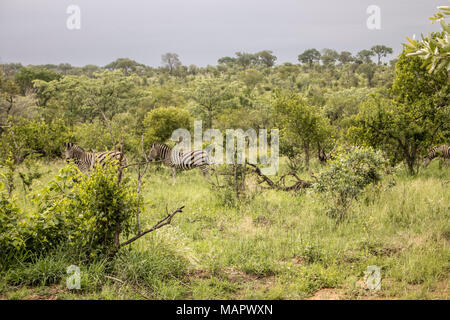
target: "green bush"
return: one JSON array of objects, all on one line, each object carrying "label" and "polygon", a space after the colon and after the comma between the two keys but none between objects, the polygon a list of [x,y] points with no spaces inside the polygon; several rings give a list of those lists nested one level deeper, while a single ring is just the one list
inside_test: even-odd
[{"label": "green bush", "polygon": [[335,218],[339,221],[344,218],[353,200],[358,198],[367,185],[377,182],[381,179],[381,170],[385,164],[385,160],[382,156],[380,152],[377,152],[370,148],[362,147],[354,147],[348,152],[341,152],[334,160],[329,162],[327,169],[319,175],[318,181],[315,185],[315,190],[319,192],[327,206],[327,212],[331,217]]},{"label": "green bush", "polygon": [[[104,166],[97,166],[89,176],[83,176],[79,174],[77,169],[73,167],[62,169],[56,179],[50,183],[48,187],[36,195],[35,199],[38,203],[39,209],[35,217],[35,236],[42,242],[54,245],[66,239],[71,247],[81,256],[92,258],[105,254],[113,253],[118,249],[117,242],[122,232],[126,237],[131,231],[131,224],[133,215],[136,211],[137,201],[134,196],[134,192],[127,177],[119,183],[117,167],[111,164]],[[76,185],[73,180],[80,181]]]},{"label": "green bush", "polygon": [[0,255],[3,257],[9,255],[10,252],[20,250],[24,248],[25,244],[23,237],[21,233],[20,211],[14,201],[9,198],[8,194],[5,189],[4,185],[0,182]]},{"label": "green bush", "polygon": [[29,154],[37,154],[48,158],[61,157],[63,141],[66,142],[67,129],[63,122],[59,120],[49,123],[37,120],[36,121],[23,118],[19,118],[9,117],[7,124],[8,128],[0,136],[0,159],[11,153],[16,163],[21,163]]},{"label": "green bush", "polygon": [[145,143],[150,144],[154,142],[164,142],[170,138],[174,130],[181,128],[189,130],[190,129],[192,120],[188,111],[180,108],[172,107],[168,107],[166,108],[158,108],[151,111],[147,114],[143,122],[145,129],[146,127],[145,138]]},{"label": "green bush", "polygon": [[117,167],[110,164],[103,167],[98,167],[88,176],[82,175],[76,167],[71,166],[61,169],[58,175],[45,187],[32,193],[32,197],[38,209],[25,215],[8,196],[3,185],[0,186],[0,253],[6,257],[23,252],[40,253],[55,249],[63,245],[68,245],[73,254],[81,258],[95,258],[115,253],[118,248],[118,243],[121,235],[127,236],[131,233],[132,218],[136,211],[137,201],[134,194],[134,188],[126,177],[119,184]]}]

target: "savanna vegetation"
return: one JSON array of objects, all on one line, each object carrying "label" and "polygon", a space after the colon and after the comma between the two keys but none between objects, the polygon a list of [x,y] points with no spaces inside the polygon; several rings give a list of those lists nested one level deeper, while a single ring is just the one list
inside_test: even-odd
[{"label": "savanna vegetation", "polygon": [[[222,57],[214,67],[185,66],[176,52],[162,55],[163,67],[151,67],[123,57],[104,66],[73,67],[69,64],[29,66],[13,63],[0,65],[0,298],[5,299],[339,299],[448,299],[448,277],[450,270],[450,170],[447,162],[437,158],[423,168],[423,158],[433,146],[450,143],[449,25],[444,22],[450,10],[442,7],[433,19],[441,22],[442,30],[419,41],[410,39],[397,59],[392,57],[392,49],[380,44],[357,52],[309,49],[299,53],[297,62],[277,64],[277,57],[269,50],[254,53],[238,52],[232,57]],[[178,128],[193,130],[193,120],[203,120],[203,129],[280,129],[280,168],[277,176],[265,176],[252,165],[223,165],[217,167],[210,183],[197,171],[178,172],[177,185],[172,185],[170,170],[159,164],[146,161],[152,142],[170,142],[171,133]],[[131,165],[125,168],[109,164],[85,174],[63,160],[64,142],[75,142],[88,151],[122,150]],[[370,290],[366,283],[368,265],[381,268],[381,290]],[[81,269],[80,289],[68,289],[66,285],[72,274],[66,271],[73,264]]]}]

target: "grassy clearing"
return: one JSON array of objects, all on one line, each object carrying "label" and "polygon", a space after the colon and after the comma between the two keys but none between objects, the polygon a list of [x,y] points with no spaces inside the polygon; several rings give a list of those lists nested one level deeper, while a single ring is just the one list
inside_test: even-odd
[{"label": "grassy clearing", "polygon": [[[439,168],[439,163],[433,163],[416,177],[409,177],[402,171],[385,178],[380,186],[371,186],[352,207],[348,219],[337,225],[334,220],[325,215],[323,204],[315,194],[309,191],[297,194],[270,190],[256,190],[252,197],[235,207],[225,206],[196,171],[178,174],[177,186],[173,186],[169,170],[152,168],[145,178],[143,193],[146,202],[142,222],[143,226],[151,226],[169,211],[185,204],[185,211],[177,215],[172,224],[145,236],[121,251],[113,261],[98,261],[89,265],[74,261],[65,254],[64,248],[58,248],[52,255],[31,257],[30,262],[24,263],[24,257],[17,257],[15,266],[3,266],[0,272],[0,297],[6,299],[303,299],[449,299],[448,276],[450,272],[450,184],[442,184],[450,178],[449,168]],[[382,287],[379,291],[367,290],[364,279],[365,271],[370,264],[381,267]],[[81,290],[66,290],[67,266],[77,264],[81,269]],[[32,186],[37,190],[49,180],[64,163],[43,164],[44,176]],[[25,209],[33,206],[18,187],[14,195]]]}]

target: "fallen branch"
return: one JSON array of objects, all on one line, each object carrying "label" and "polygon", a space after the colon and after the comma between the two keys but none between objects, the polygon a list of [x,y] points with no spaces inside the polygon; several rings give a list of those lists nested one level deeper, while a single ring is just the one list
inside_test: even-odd
[{"label": "fallen branch", "polygon": [[[284,175],[280,178],[278,182],[275,182],[262,173],[260,169],[255,165],[250,163],[246,163],[253,168],[252,171],[257,174],[260,179],[259,184],[266,183],[270,188],[285,191],[297,191],[301,189],[310,188],[314,183],[311,181],[306,181],[299,178],[296,173],[292,172]],[[293,176],[297,181],[292,185],[286,186],[285,180],[287,176]]]},{"label": "fallen branch", "polygon": [[182,206],[170,214],[168,214],[165,218],[161,220],[151,228],[147,230],[137,234],[136,236],[120,244],[120,247],[125,246],[135,241],[146,234],[156,230],[162,227],[171,223],[172,219],[175,215],[176,213],[181,212],[182,212],[182,209],[186,206]]}]

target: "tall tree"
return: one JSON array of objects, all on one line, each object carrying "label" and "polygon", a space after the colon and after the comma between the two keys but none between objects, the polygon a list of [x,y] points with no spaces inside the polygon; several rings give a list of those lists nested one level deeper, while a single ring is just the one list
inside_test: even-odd
[{"label": "tall tree", "polygon": [[369,63],[373,62],[371,58],[372,57],[376,54],[371,50],[364,49],[364,50],[359,51],[357,54],[357,58],[359,59],[364,63]]},{"label": "tall tree", "polygon": [[423,65],[422,60],[416,57],[407,57],[403,51],[396,66],[396,77],[391,92],[393,99],[386,98],[380,94],[374,96],[364,104],[356,119],[357,124],[351,131],[355,140],[383,149],[389,155],[393,162],[404,161],[411,175],[416,173],[419,155],[431,144],[448,141],[450,134],[450,111],[448,107],[450,94],[450,86],[445,71],[435,75],[429,75]]},{"label": "tall tree", "polygon": [[236,56],[237,56],[236,60],[237,64],[246,69],[248,68],[257,61],[257,57],[253,54],[248,53],[244,52],[236,52]]},{"label": "tall tree", "polygon": [[319,108],[309,105],[306,100],[296,93],[283,93],[277,92],[275,98],[273,105],[277,121],[282,133],[282,141],[292,146],[284,146],[283,149],[289,149],[293,146],[301,146],[305,155],[305,167],[309,171],[311,150],[313,144],[322,143],[326,138],[330,136],[330,128],[328,120],[322,113]]},{"label": "tall tree", "polygon": [[206,128],[212,128],[214,119],[220,110],[226,106],[226,103],[235,97],[231,91],[232,89],[230,85],[225,83],[217,78],[206,78],[195,83],[196,87],[189,96],[194,100],[200,112],[206,119]]},{"label": "tall tree", "polygon": [[353,57],[351,52],[346,51],[342,51],[339,55],[337,59],[342,64],[346,64],[353,61]]},{"label": "tall tree", "polygon": [[332,49],[326,48],[324,49],[323,49],[321,57],[322,63],[326,66],[331,66],[335,65],[336,61],[339,57],[339,56],[338,52]]},{"label": "tall tree", "polygon": [[261,51],[255,54],[257,58],[258,64],[262,65],[269,68],[274,66],[275,62],[277,59],[277,58],[274,54],[273,56],[273,52],[268,50],[263,50],[265,51]]},{"label": "tall tree", "polygon": [[314,63],[319,61],[321,56],[320,52],[316,49],[312,48],[314,49],[308,49],[298,56],[298,61],[303,64],[306,64],[311,68]]},{"label": "tall tree", "polygon": [[162,56],[162,61],[164,65],[164,66],[168,68],[170,74],[173,74],[182,64],[180,60],[179,55],[175,53],[167,53],[163,55]]},{"label": "tall tree", "polygon": [[389,54],[391,54],[393,53],[393,49],[389,47],[382,45],[376,45],[371,48],[371,49],[377,57],[378,63],[379,66],[381,63],[381,58],[385,57]]},{"label": "tall tree", "polygon": [[126,76],[136,71],[136,68],[141,65],[142,67],[142,65],[133,60],[126,58],[118,58],[118,59],[106,65],[105,68],[111,70],[122,70]]}]

